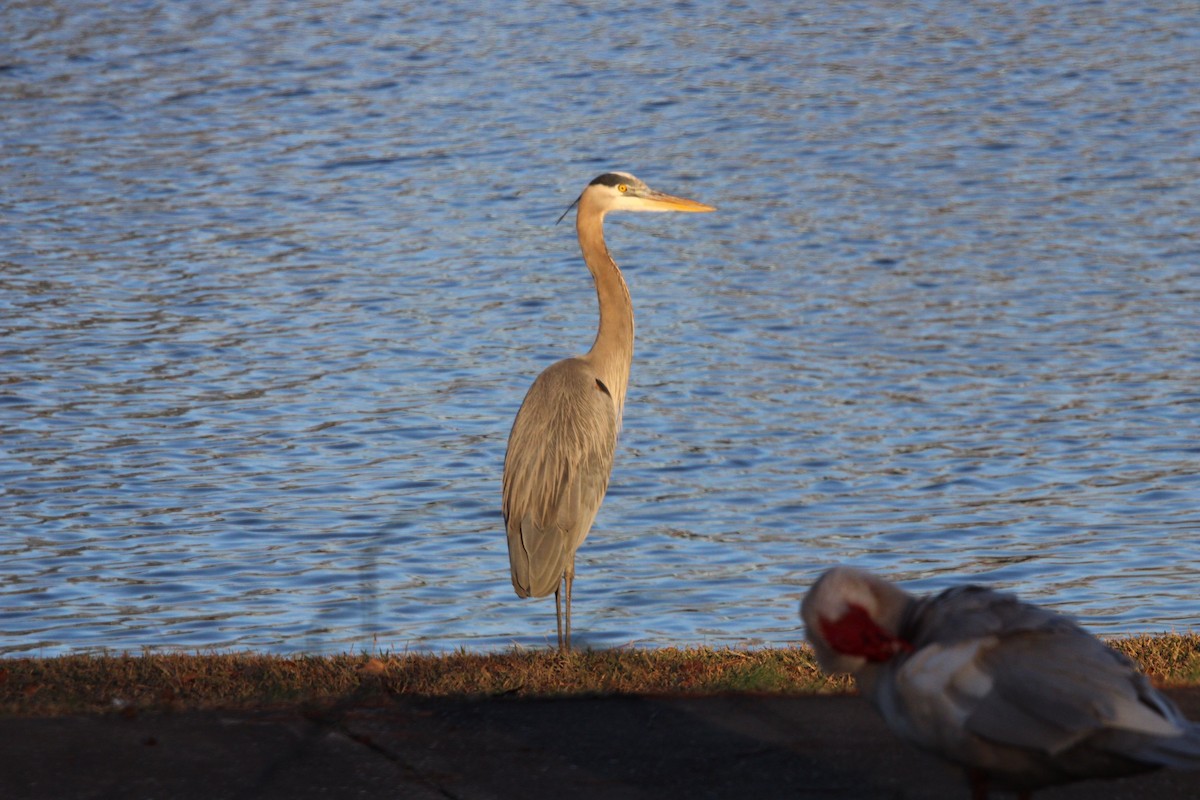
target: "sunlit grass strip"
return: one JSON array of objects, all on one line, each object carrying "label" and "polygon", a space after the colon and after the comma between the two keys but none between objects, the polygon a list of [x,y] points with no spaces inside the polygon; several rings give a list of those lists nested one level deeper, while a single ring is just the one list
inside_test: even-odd
[{"label": "sunlit grass strip", "polygon": [[[815,694],[851,691],[852,680],[821,674],[807,648],[756,650],[670,649],[577,652],[564,656],[547,650],[517,650],[496,654],[455,653],[444,655],[403,654],[280,657],[250,654],[160,654],[0,659],[0,714],[38,715],[159,710],[261,708],[382,700],[395,695],[432,696],[539,696],[641,694],[711,694],[731,692]],[[1129,654],[1161,685],[1200,685],[1200,634],[1134,637],[1110,642],[1117,649]]]},{"label": "sunlit grass strip", "polygon": [[1200,633],[1185,634],[1168,634],[1152,636],[1148,635],[1110,640],[1106,643],[1129,656],[1159,685],[1172,686],[1184,685],[1191,686],[1200,685]]},{"label": "sunlit grass strip", "polygon": [[393,695],[442,696],[526,696],[696,693],[746,691],[815,693],[846,690],[850,683],[820,674],[808,649],[789,649],[754,651],[698,649],[586,651],[563,655],[547,650],[519,650],[487,655],[469,653],[310,657],[282,657],[247,654],[148,654],[137,656],[66,656],[57,658],[0,660],[0,713],[26,715],[138,710],[270,707],[355,700],[364,702]]}]

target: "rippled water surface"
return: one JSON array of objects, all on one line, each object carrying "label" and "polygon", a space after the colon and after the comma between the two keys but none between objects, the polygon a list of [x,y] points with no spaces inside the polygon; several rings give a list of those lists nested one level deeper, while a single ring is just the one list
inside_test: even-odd
[{"label": "rippled water surface", "polygon": [[1076,614],[1103,634],[1196,629],[1200,564],[1200,14],[1191,3],[778,3],[772,11],[720,2],[511,4],[489,16],[470,3],[9,2],[0,13],[0,654],[172,648],[301,651],[492,649],[554,640],[553,601],[518,601],[510,589],[498,487],[509,425],[537,371],[592,342],[596,299],[563,210],[596,173],[625,168],[658,188],[718,205],[718,214],[612,216],[607,237],[634,296],[639,335],[624,426],[608,498],[577,563],[575,640],[587,646],[798,643],[797,601],[818,571],[840,561],[881,570],[924,592],[971,579],[997,583]]}]

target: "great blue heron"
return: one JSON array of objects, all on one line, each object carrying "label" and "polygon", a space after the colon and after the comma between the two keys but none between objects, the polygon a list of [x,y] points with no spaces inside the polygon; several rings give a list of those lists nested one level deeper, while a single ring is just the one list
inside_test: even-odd
[{"label": "great blue heron", "polygon": [[593,179],[572,206],[578,206],[576,226],[581,250],[599,297],[600,327],[591,348],[585,355],[560,360],[541,373],[528,391],[512,426],[503,471],[503,506],[513,587],[520,598],[555,595],[559,650],[570,651],[570,613],[575,553],[588,534],[606,491],[622,415],[632,356],[634,333],[633,309],[627,286],[603,239],[603,218],[609,211],[667,211],[706,212],[716,210],[708,205],[655,191],[629,173],[611,172]]}]

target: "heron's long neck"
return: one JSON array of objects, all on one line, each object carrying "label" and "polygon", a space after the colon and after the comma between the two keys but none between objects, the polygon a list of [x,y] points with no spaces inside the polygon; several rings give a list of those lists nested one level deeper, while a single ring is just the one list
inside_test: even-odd
[{"label": "heron's long neck", "polygon": [[622,415],[633,350],[634,330],[633,308],[628,288],[617,265],[609,254],[603,238],[602,215],[581,208],[577,220],[577,231],[584,258],[593,277],[599,301],[600,323],[596,339],[586,357],[601,376],[615,402],[619,421]]}]

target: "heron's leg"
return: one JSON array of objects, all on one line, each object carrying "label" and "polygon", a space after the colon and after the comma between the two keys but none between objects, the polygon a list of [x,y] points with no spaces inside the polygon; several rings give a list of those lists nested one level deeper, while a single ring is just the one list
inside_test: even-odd
[{"label": "heron's leg", "polygon": [[[556,615],[558,638],[558,649],[563,652],[563,620],[561,602],[562,584],[560,580],[559,586],[555,592]],[[569,612],[569,593],[568,595],[568,614]]]},{"label": "heron's leg", "polygon": [[572,555],[565,574],[565,587],[566,635],[566,646],[565,651],[569,652],[571,648],[571,607],[572,589],[574,574],[574,555]]}]

